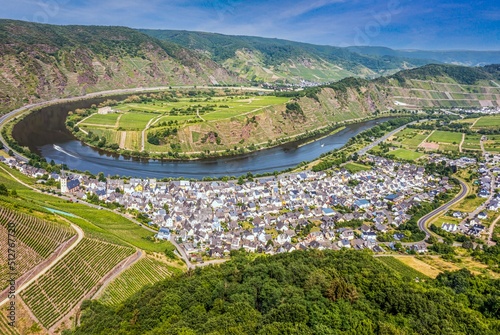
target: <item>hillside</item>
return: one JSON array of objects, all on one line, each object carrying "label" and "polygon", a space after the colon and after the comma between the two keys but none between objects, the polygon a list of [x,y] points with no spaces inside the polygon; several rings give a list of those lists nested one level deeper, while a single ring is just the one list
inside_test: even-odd
[{"label": "hillside", "polygon": [[399,70],[411,68],[430,63],[430,60],[414,59],[389,55],[380,56],[376,55],[362,55],[344,48],[316,45],[277,39],[246,36],[234,36],[211,33],[168,30],[139,30],[144,33],[162,40],[169,41],[200,52],[207,55],[230,70],[251,81],[272,81],[297,82],[303,79],[309,81],[323,83],[341,79],[349,76],[374,77],[393,73]]},{"label": "hillside", "polygon": [[95,91],[144,86],[236,83],[242,81],[208,58],[169,42],[159,41],[132,29],[120,27],[84,26],[58,26],[0,19],[0,111],[29,102],[63,96],[75,96]]},{"label": "hillside", "polygon": [[277,97],[237,89],[231,90],[215,89],[187,92],[173,91],[132,97],[113,106],[116,112],[109,115],[97,115],[97,109],[90,109],[71,115],[67,123],[71,129],[76,125],[75,136],[89,144],[127,155],[179,158],[202,158],[215,155],[232,155],[277,145],[297,139],[319,135],[333,130],[340,122],[373,116],[377,113],[395,109],[415,109],[439,107],[497,107],[500,100],[499,74],[498,65],[492,65],[480,68],[472,68],[460,66],[431,64],[418,68],[399,72],[391,76],[369,80],[351,77],[325,86],[296,91],[276,92]]},{"label": "hillside", "polygon": [[390,48],[384,47],[358,46],[353,46],[346,49],[360,54],[374,56],[385,56],[404,57],[416,59],[431,59],[439,62],[464,65],[469,66],[481,66],[500,62],[500,51],[483,51],[461,50],[446,51],[446,50],[439,51],[417,50],[395,50]]},{"label": "hillside", "polygon": [[96,301],[84,303],[79,327],[68,334],[180,334],[404,334],[498,334],[500,328],[498,306],[500,295],[498,281],[474,276],[467,270],[441,274],[434,280],[416,281],[413,270],[397,272],[369,254],[357,251],[319,251],[314,250],[253,258],[235,254],[232,260],[220,266],[201,269],[169,279],[147,288],[117,307],[106,306]]}]

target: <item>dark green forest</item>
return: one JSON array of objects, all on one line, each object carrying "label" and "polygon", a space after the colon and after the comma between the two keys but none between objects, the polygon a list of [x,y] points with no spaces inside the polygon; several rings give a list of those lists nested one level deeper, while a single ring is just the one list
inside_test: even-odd
[{"label": "dark green forest", "polygon": [[166,334],[302,334],[500,334],[500,281],[472,275],[468,270],[442,274],[431,281],[408,277],[392,270],[368,252],[343,250],[339,252],[310,250],[270,256],[247,255],[241,252],[233,253],[231,261],[216,267],[199,268],[148,287],[118,307],[107,307],[96,301],[87,301],[83,304],[79,328],[63,334],[143,334],[147,335]]}]

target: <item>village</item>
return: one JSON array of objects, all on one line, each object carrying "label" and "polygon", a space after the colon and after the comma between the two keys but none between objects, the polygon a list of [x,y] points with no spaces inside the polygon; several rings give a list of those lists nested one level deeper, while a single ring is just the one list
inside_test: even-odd
[{"label": "village", "polygon": [[[341,248],[370,249],[376,252],[384,252],[383,245],[393,247],[394,243],[378,242],[377,237],[392,231],[394,241],[405,241],[405,233],[394,229],[411,219],[409,210],[421,202],[432,202],[437,195],[452,190],[453,186],[447,178],[428,174],[423,167],[407,163],[402,163],[375,156],[366,156],[363,161],[374,167],[370,170],[351,173],[345,169],[318,172],[306,171],[256,179],[240,184],[236,181],[194,181],[182,180],[163,182],[152,179],[110,179],[99,181],[86,175],[70,173],[63,177],[55,173],[49,174],[49,178],[60,182],[61,192],[83,200],[94,194],[100,201],[118,204],[128,211],[135,211],[148,216],[149,225],[159,230],[155,238],[174,241],[195,259],[201,260],[200,255],[210,258],[223,258],[233,250],[245,249],[250,252],[263,252],[271,254],[309,248],[337,250]],[[500,204],[500,197],[494,195],[493,189],[500,185],[500,179],[494,177],[500,170],[497,166],[490,170],[483,163],[479,168],[482,186],[479,196],[488,196],[488,209],[497,210]],[[478,211],[472,221],[465,221],[460,225],[442,225],[445,231],[468,233],[471,228],[478,236],[484,229],[479,220],[484,213]],[[2,156],[1,161],[32,177],[41,178],[47,172]],[[429,159],[462,168],[476,163],[475,159],[463,158],[452,160],[437,155]],[[426,244],[422,242],[404,243],[417,253],[427,252]]]}]

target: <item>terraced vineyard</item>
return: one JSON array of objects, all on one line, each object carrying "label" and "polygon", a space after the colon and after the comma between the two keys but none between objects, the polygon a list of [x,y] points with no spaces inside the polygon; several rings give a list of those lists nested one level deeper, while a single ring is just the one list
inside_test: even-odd
[{"label": "terraced vineyard", "polygon": [[42,324],[47,328],[53,325],[70,311],[99,281],[105,275],[110,271],[121,261],[133,253],[133,249],[90,238],[84,238],[75,248],[52,268],[24,291],[21,294],[27,305]]},{"label": "terraced vineyard", "polygon": [[109,284],[102,295],[99,299],[105,304],[110,305],[116,305],[123,302],[137,292],[144,286],[149,284],[153,284],[173,274],[177,269],[171,267],[162,262],[147,257],[139,260]]},{"label": "terraced vineyard", "polygon": [[404,277],[412,279],[418,278],[422,279],[425,278],[429,278],[429,277],[422,273],[408,266],[399,260],[391,256],[385,256],[383,257],[378,257],[377,259],[385,264],[392,269],[399,273]]},{"label": "terraced vineyard", "polygon": [[16,329],[16,328],[9,325],[8,323],[9,321],[4,314],[5,312],[3,309],[1,314],[0,312],[0,334],[5,335],[19,335],[19,333]]},{"label": "terraced vineyard", "polygon": [[[7,208],[0,208],[0,251],[2,255],[8,255],[8,238],[7,227],[9,223],[15,223],[16,247],[16,270],[20,276],[51,255],[58,246],[72,237],[75,233],[70,226],[66,226],[45,221],[35,217],[21,213],[13,211]],[[6,257],[0,258],[0,278],[6,278],[8,270]],[[0,282],[0,290],[8,286],[6,281]]]}]

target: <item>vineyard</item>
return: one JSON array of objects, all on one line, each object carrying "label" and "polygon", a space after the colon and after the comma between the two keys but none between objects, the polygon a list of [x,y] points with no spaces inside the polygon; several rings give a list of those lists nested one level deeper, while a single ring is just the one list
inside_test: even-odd
[{"label": "vineyard", "polygon": [[404,277],[413,279],[417,278],[424,279],[428,279],[429,277],[422,273],[404,264],[404,263],[397,259],[391,256],[386,256],[388,257],[383,256],[385,257],[378,257],[377,259],[385,264],[392,269],[399,273]]},{"label": "vineyard", "polygon": [[[76,233],[70,227],[42,220],[38,218],[4,208],[0,208],[0,251],[2,255],[8,255],[8,234],[7,227],[9,223],[13,223],[15,228],[15,236],[16,270],[19,277],[23,274],[51,255],[58,246]],[[0,278],[6,278],[8,272],[6,256],[0,259]],[[0,290],[8,286],[6,281],[0,282]]]},{"label": "vineyard", "polygon": [[104,304],[111,305],[116,305],[121,303],[137,292],[146,285],[153,284],[170,276],[173,272],[178,270],[169,266],[162,262],[147,257],[139,260],[109,284],[100,299]]},{"label": "vineyard", "polygon": [[0,314],[0,334],[5,335],[19,335],[19,332],[17,331],[15,327],[13,327],[8,324],[9,320],[6,318],[5,313],[6,313],[5,308],[2,308],[2,310]]},{"label": "vineyard", "polygon": [[119,262],[133,253],[133,249],[90,238],[84,238],[73,250],[21,294],[25,302],[42,324],[47,328],[53,325],[70,311],[99,281],[105,275],[115,267]]}]

